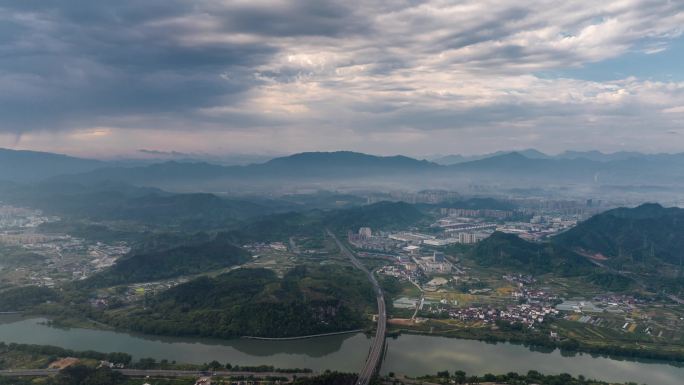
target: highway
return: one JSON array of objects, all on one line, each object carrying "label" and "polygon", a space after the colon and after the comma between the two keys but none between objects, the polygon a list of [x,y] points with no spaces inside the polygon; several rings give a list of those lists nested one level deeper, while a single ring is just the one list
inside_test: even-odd
[{"label": "highway", "polygon": [[386,312],[384,296],[382,290],[373,273],[366,269],[349,249],[337,239],[333,233],[327,230],[328,234],[334,239],[343,254],[347,256],[355,267],[361,270],[365,273],[372,284],[376,293],[378,312],[376,333],[373,339],[369,353],[364,365],[359,373],[357,385],[367,385],[375,372],[379,368],[385,342],[386,324]]},{"label": "highway", "polygon": [[[198,377],[211,375],[223,377],[247,377],[251,376],[256,378],[279,377],[283,377],[292,380],[294,376],[299,377],[308,377],[314,375],[311,373],[292,373],[270,372],[253,372],[231,371],[210,371],[174,370],[153,370],[131,369],[112,369],[121,373],[126,376],[135,377]],[[0,376],[10,377],[45,376],[57,374],[59,369],[18,369],[16,370],[0,370]]]}]

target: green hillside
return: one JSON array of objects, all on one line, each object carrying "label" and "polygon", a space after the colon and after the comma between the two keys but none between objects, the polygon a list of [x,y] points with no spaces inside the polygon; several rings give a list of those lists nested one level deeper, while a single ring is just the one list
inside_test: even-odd
[{"label": "green hillside", "polygon": [[81,283],[81,285],[88,287],[104,287],[127,283],[140,282],[171,278],[184,275],[194,274],[235,265],[245,262],[249,255],[246,251],[234,245],[222,237],[218,236],[211,240],[195,244],[178,246],[162,250],[152,250],[133,253],[117,261],[113,266]]},{"label": "green hillside", "polygon": [[123,184],[105,183],[90,186],[53,182],[30,185],[25,185],[0,188],[0,199],[18,205],[33,207],[40,209],[47,213],[74,220],[135,222],[147,225],[186,229],[213,228],[224,228],[239,221],[273,213],[281,208],[269,206],[270,202],[264,200],[259,204],[244,200],[223,198],[212,194],[200,193],[173,194],[153,189],[135,187]]},{"label": "green hillside", "polygon": [[489,267],[507,268],[512,270],[534,274],[554,273],[566,276],[584,274],[592,270],[592,264],[581,256],[573,252],[553,244],[547,243],[541,244],[528,242],[513,234],[496,232],[489,237],[479,243],[469,252],[469,256],[482,266]]},{"label": "green hillside", "polygon": [[555,238],[555,243],[574,249],[593,254],[599,253],[608,258],[607,262],[618,269],[636,265],[649,266],[668,264],[679,266],[684,258],[684,209],[674,208],[665,208],[657,204],[645,204],[635,208],[619,208],[596,215]]},{"label": "green hillside", "polygon": [[296,234],[309,234],[322,231],[322,223],[321,225],[322,212],[316,210],[305,212],[291,212],[279,214],[268,215],[242,225],[236,230],[231,232],[231,236],[235,238],[237,242],[243,243],[257,241],[285,240],[289,237]]},{"label": "green hillside", "polygon": [[54,301],[58,299],[58,294],[53,290],[47,287],[29,286],[22,287],[14,287],[0,292],[0,312],[9,312],[25,310],[37,305],[50,301]]},{"label": "green hillside", "polygon": [[244,223],[230,233],[236,243],[243,243],[255,241],[284,240],[293,235],[307,235],[320,234],[327,228],[338,231],[356,230],[360,227],[368,226],[378,229],[403,229],[416,224],[426,217],[416,206],[402,202],[380,202],[372,204],[344,209],[330,210],[311,210],[303,212],[293,212],[269,215]]},{"label": "green hillside", "polygon": [[152,334],[216,337],[229,338],[239,336],[286,337],[348,330],[362,327],[364,323],[363,313],[373,302],[372,288],[363,275],[349,267],[330,266],[314,267],[300,266],[288,272],[281,280],[273,271],[264,269],[238,269],[214,278],[200,278],[173,288],[148,301],[146,308],[105,314],[105,321],[115,326]]},{"label": "green hillside", "polygon": [[325,224],[330,227],[341,230],[357,229],[366,226],[374,228],[389,229],[402,229],[414,225],[426,217],[423,213],[413,205],[403,202],[390,202],[384,201],[373,204],[351,208],[350,209],[333,211],[327,214],[324,220]]}]

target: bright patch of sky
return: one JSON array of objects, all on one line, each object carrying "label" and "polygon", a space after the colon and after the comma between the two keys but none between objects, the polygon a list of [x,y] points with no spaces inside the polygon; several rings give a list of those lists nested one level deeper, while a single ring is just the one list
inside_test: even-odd
[{"label": "bright patch of sky", "polygon": [[618,57],[604,60],[593,63],[587,63],[578,68],[563,69],[550,71],[543,71],[537,74],[545,78],[560,77],[574,78],[595,81],[610,81],[633,77],[667,82],[671,81],[678,82],[684,81],[684,37],[681,36],[672,40],[656,45],[643,45]]}]

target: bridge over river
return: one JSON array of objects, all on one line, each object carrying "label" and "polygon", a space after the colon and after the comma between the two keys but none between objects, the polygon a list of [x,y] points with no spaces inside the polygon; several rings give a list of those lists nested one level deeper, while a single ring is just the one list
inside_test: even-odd
[{"label": "bridge over river", "polygon": [[354,266],[365,273],[372,284],[376,293],[378,312],[376,333],[372,342],[368,356],[359,374],[357,385],[367,385],[375,372],[379,369],[385,343],[386,325],[386,312],[384,296],[380,286],[372,272],[368,270],[344,244],[338,240],[336,236],[328,230],[328,234],[334,239],[343,254],[349,258]]}]

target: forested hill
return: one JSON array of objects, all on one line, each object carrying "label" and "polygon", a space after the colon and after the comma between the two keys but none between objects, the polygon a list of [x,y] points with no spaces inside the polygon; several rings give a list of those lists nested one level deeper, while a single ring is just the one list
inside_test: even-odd
[{"label": "forested hill", "polygon": [[0,180],[7,181],[34,181],[66,173],[80,173],[90,171],[104,166],[105,163],[97,160],[78,158],[60,154],[33,151],[15,150],[0,148]]},{"label": "forested hill", "polygon": [[44,182],[35,184],[3,186],[0,190],[0,200],[16,205],[37,208],[48,214],[70,219],[97,221],[123,221],[170,228],[195,229],[219,228],[245,220],[281,211],[294,209],[296,206],[287,202],[278,202],[261,199],[257,203],[246,199],[226,198],[207,193],[169,193],[158,189],[138,187],[122,183],[103,183],[88,185],[54,182]]},{"label": "forested hill", "polygon": [[23,311],[40,304],[50,301],[54,301],[58,299],[58,293],[52,289],[46,287],[30,286],[24,286],[22,287],[12,287],[6,290],[0,290],[0,312],[8,312]]},{"label": "forested hill", "polygon": [[342,210],[337,210],[329,212],[323,220],[325,225],[329,227],[341,230],[347,230],[351,229],[356,230],[360,227],[369,226],[367,227],[386,229],[403,229],[415,225],[426,216],[414,205],[403,202],[392,202],[384,201],[373,204]]},{"label": "forested hill", "polygon": [[601,254],[608,259],[607,263],[649,265],[663,263],[673,264],[679,266],[684,258],[684,209],[676,208],[665,208],[657,204],[645,204],[634,208],[621,208],[610,210],[594,216],[566,232],[556,237],[554,242],[569,248],[592,254]]},{"label": "forested hill", "polygon": [[367,226],[376,229],[404,229],[415,225],[427,216],[414,205],[402,202],[382,202],[344,209],[332,210],[315,210],[268,215],[246,223],[231,233],[237,243],[245,243],[254,241],[285,240],[289,237],[296,234],[319,234],[327,228],[336,231],[345,232],[349,230],[356,231],[361,227]]},{"label": "forested hill", "polygon": [[567,276],[585,274],[593,270],[592,264],[580,255],[554,244],[548,243],[541,244],[528,242],[513,234],[497,232],[480,242],[470,251],[469,256],[482,266],[504,268],[532,274],[554,273]]},{"label": "forested hill", "polygon": [[142,282],[171,278],[191,274],[195,274],[240,264],[248,259],[249,253],[233,244],[222,235],[218,235],[212,240],[164,249],[154,249],[141,252],[134,252],[120,259],[111,267],[78,284],[87,287],[105,287],[127,283]]},{"label": "forested hill", "polygon": [[317,267],[300,266],[290,271],[281,280],[273,271],[265,269],[238,269],[214,278],[203,277],[170,289],[151,300],[146,309],[138,309],[123,313],[117,312],[105,315],[104,321],[118,327],[154,334],[232,338],[239,336],[287,337],[349,330],[364,327],[364,312],[373,302],[373,291],[368,281],[352,267],[328,265]]}]

